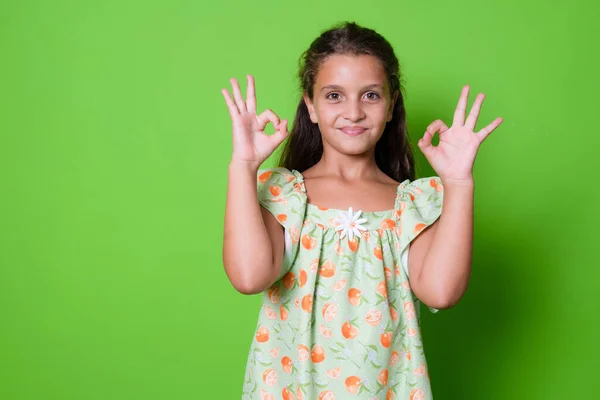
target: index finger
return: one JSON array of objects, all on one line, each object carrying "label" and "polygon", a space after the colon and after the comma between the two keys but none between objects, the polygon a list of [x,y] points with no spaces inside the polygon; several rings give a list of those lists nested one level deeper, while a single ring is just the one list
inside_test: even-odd
[{"label": "index finger", "polygon": [[230,115],[232,119],[238,116],[240,113],[238,108],[234,101],[231,98],[228,90],[224,88],[223,87],[221,91],[224,97],[229,110]]},{"label": "index finger", "polygon": [[256,111],[256,101],[255,90],[254,79],[252,75],[248,74],[247,77],[248,82],[247,87],[246,100],[248,112],[254,113],[255,115]]},{"label": "index finger", "polygon": [[462,89],[458,104],[454,114],[453,125],[460,126],[464,125],[465,119],[465,114],[467,105],[468,95],[470,87],[466,84]]}]

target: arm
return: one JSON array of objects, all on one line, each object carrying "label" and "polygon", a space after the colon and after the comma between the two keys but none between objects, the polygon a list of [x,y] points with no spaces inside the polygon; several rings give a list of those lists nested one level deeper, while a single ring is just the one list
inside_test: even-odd
[{"label": "arm", "polygon": [[257,166],[241,162],[232,161],[229,166],[229,177],[226,203],[223,254],[222,254],[225,271],[235,289],[244,294],[255,294],[261,292],[270,286],[277,278],[282,266],[284,247],[284,238],[283,227],[269,212],[259,205],[257,191]]},{"label": "arm", "polygon": [[473,208],[474,186],[472,181],[467,184],[444,183],[443,211],[438,220],[415,238],[411,243],[409,254],[409,273],[412,289],[416,296],[425,304],[433,308],[446,309],[455,306],[466,291],[471,272],[473,233]]},{"label": "arm", "polygon": [[[448,128],[444,122],[438,119],[428,126],[424,135],[418,142],[419,147],[443,182],[444,190],[443,211],[438,221],[431,226],[437,225],[428,236],[423,232],[413,240],[421,242],[416,246],[420,249],[417,254],[421,256],[415,265],[417,270],[414,284],[415,294],[426,304],[437,309],[453,307],[460,299],[466,290],[471,272],[473,232],[473,209],[474,187],[472,170],[477,152],[482,142],[503,122],[503,118],[497,118],[478,132],[474,132],[482,103],[485,97],[483,93],[478,94],[468,116],[465,121],[467,103],[470,86],[464,85],[455,112],[452,126]],[[438,131],[440,142],[437,146],[432,146],[432,137]]]},{"label": "arm", "polygon": [[[222,255],[225,271],[233,286],[240,292],[246,294],[256,294],[266,289],[277,279],[281,270],[283,259],[284,237],[283,228],[276,219],[260,206],[258,201],[257,174],[260,166],[289,134],[287,130],[287,120],[280,121],[279,117],[269,108],[259,115],[256,114],[256,99],[253,75],[248,75],[247,100],[243,99],[239,84],[235,78],[231,78],[234,94],[234,100],[226,89],[222,89],[232,122],[233,153],[229,168],[229,174],[226,204],[223,251]],[[278,131],[272,135],[265,134],[264,129],[270,121]]]}]

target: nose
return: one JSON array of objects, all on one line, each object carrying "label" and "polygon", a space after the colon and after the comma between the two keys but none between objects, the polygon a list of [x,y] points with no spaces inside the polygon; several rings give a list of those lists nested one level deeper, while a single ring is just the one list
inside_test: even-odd
[{"label": "nose", "polygon": [[360,99],[351,99],[347,101],[344,118],[350,121],[357,121],[362,120],[365,116]]}]

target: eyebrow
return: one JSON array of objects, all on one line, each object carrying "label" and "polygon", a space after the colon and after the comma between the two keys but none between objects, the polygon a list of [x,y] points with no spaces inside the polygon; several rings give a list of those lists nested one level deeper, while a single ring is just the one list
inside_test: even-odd
[{"label": "eyebrow", "polygon": [[[321,92],[325,90],[336,89],[334,90],[339,90],[343,89],[342,87],[338,85],[333,84],[331,85],[327,85],[321,88]],[[383,86],[380,84],[372,84],[364,87],[362,88],[365,89],[379,88],[383,89]]]}]

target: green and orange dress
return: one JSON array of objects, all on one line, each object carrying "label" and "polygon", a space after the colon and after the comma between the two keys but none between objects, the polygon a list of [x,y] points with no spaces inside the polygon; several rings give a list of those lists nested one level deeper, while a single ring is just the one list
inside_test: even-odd
[{"label": "green and orange dress", "polygon": [[384,399],[424,400],[432,398],[428,369],[421,335],[419,317],[419,300],[411,290],[408,274],[408,244],[441,215],[443,196],[442,181],[436,176],[399,183],[393,208],[379,212],[327,209],[308,203],[303,176],[299,171],[277,167],[259,170],[257,178],[259,204],[274,216],[284,228],[285,244],[284,261],[279,279],[264,292],[254,338],[251,344],[244,378],[242,399],[293,399],[297,400]]}]

